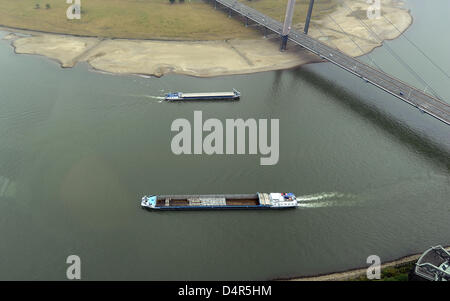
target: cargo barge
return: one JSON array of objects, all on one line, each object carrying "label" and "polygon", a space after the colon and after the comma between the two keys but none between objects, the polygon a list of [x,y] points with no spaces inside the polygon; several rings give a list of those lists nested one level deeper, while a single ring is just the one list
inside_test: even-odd
[{"label": "cargo barge", "polygon": [[158,195],[144,196],[141,201],[141,206],[146,209],[155,210],[181,210],[230,209],[285,209],[298,207],[298,201],[293,193],[257,193],[255,194],[240,194],[218,195]]},{"label": "cargo barge", "polygon": [[199,93],[187,93],[179,92],[169,93],[165,95],[165,101],[175,101],[198,100],[235,100],[240,99],[241,93],[235,89],[231,92],[221,92]]}]

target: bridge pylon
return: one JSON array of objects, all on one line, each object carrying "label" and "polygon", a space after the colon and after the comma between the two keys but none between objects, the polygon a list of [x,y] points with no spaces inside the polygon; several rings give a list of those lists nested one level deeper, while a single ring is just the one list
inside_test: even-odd
[{"label": "bridge pylon", "polygon": [[308,34],[309,26],[313,9],[314,4],[314,0],[310,0],[310,2],[306,19],[304,29],[304,33],[307,34]]},{"label": "bridge pylon", "polygon": [[280,50],[282,51],[286,50],[287,40],[288,42],[288,36],[291,29],[293,15],[295,3],[295,0],[289,0],[287,5],[285,19],[281,39],[282,37]]}]

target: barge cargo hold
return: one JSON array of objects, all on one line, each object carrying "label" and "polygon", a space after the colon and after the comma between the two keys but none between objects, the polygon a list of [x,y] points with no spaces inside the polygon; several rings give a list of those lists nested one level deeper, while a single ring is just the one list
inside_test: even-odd
[{"label": "barge cargo hold", "polygon": [[219,210],[224,209],[281,209],[294,208],[298,207],[298,201],[293,193],[259,193],[255,194],[241,194],[219,195],[160,195],[144,196],[141,201],[141,206],[144,208],[154,210],[196,210],[215,209]]},{"label": "barge cargo hold", "polygon": [[170,101],[174,101],[197,100],[235,100],[240,99],[241,93],[235,89],[231,92],[222,92],[200,93],[185,93],[181,92],[169,93],[165,95],[165,100]]}]

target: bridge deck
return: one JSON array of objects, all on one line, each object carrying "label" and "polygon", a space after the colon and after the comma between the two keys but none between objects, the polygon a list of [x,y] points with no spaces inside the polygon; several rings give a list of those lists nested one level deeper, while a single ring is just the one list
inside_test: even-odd
[{"label": "bridge deck", "polygon": [[[328,61],[359,77],[396,97],[443,122],[450,126],[450,105],[400,80],[395,78],[384,72],[373,68],[347,55],[340,51],[329,46],[301,32],[291,29],[289,36],[289,40],[301,46]],[[283,24],[235,0],[213,0],[236,13],[253,21],[280,35],[282,34]]]}]

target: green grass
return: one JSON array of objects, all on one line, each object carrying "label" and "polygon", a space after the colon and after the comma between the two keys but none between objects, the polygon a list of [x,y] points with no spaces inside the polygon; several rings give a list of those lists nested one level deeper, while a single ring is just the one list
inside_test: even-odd
[{"label": "green grass", "polygon": [[[285,17],[285,13],[288,0],[238,0],[241,2],[259,11],[263,12],[269,16],[283,23]],[[336,0],[316,0],[313,8],[312,18],[316,20],[322,18],[327,14],[335,10],[338,4]],[[307,12],[309,5],[310,0],[297,0],[295,6],[293,18],[293,24],[304,23],[306,19]]]},{"label": "green grass", "polygon": [[[415,264],[415,262],[411,262],[399,266],[397,267],[389,267],[381,270],[381,279],[375,281],[408,281],[408,275],[410,271],[414,268]],[[352,279],[348,280],[355,281],[370,281],[365,275],[363,276]]]},{"label": "green grass", "polygon": [[[235,18],[228,18],[227,14],[222,11],[215,11],[211,5],[201,0],[186,0],[182,3],[170,4],[168,0],[81,0],[82,13],[81,20],[67,20],[66,11],[69,5],[62,0],[0,0],[0,25],[49,32],[93,36],[124,38],[155,39],[174,39],[205,40],[236,38],[253,38],[261,36],[258,32],[249,28],[245,28],[241,22]],[[277,19],[283,19],[287,0],[258,0],[254,1],[242,0],[242,2],[266,13]],[[315,18],[335,8],[335,0],[319,0],[315,9]],[[307,0],[297,0],[296,12],[294,18],[294,22],[303,22],[306,12]],[[41,9],[35,9],[37,3]],[[51,5],[49,9],[45,8],[47,4]]]}]

